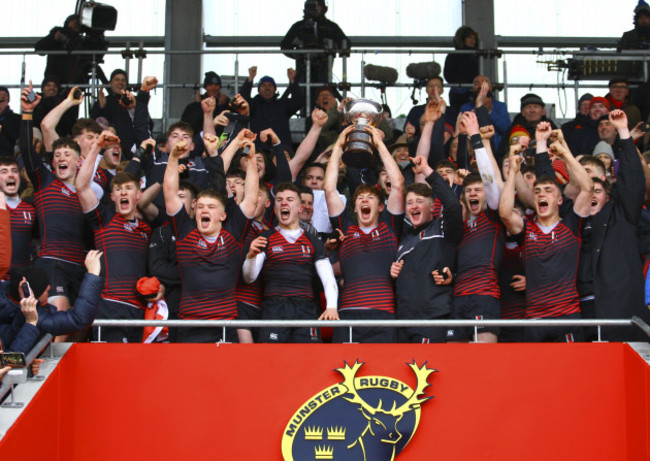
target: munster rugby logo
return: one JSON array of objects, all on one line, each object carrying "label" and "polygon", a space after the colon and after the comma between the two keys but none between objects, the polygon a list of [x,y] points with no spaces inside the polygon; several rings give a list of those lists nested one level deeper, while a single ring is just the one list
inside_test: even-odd
[{"label": "munster rugby logo", "polygon": [[417,380],[415,389],[394,378],[383,376],[355,376],[364,363],[357,360],[351,367],[345,362],[345,367],[336,369],[344,377],[343,381],[319,392],[297,410],[285,429],[282,441],[282,452],[285,461],[329,460],[340,461],[392,461],[411,440],[419,425],[422,404],[433,397],[424,395],[429,376],[437,371],[426,366],[418,367],[415,361],[407,364],[414,373]]}]

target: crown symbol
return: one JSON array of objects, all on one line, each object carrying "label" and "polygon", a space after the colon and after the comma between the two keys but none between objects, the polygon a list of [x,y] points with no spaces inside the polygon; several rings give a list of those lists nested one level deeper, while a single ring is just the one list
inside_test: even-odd
[{"label": "crown symbol", "polygon": [[323,436],[323,428],[314,426],[310,427],[308,426],[304,428],[305,440],[322,440]]},{"label": "crown symbol", "polygon": [[315,449],[315,459],[318,460],[332,460],[333,458],[333,454],[334,448],[330,446],[316,446]]},{"label": "crown symbol", "polygon": [[345,440],[346,427],[342,427],[334,426],[336,427],[331,427],[327,429],[327,436],[328,440]]}]

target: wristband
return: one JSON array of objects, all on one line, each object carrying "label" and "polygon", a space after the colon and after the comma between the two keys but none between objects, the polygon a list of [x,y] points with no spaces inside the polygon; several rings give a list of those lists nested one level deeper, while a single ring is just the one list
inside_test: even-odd
[{"label": "wristband", "polygon": [[473,134],[475,135],[471,135],[470,140],[471,144],[474,149],[477,149],[484,148],[480,134]]},{"label": "wristband", "polygon": [[139,146],[136,150],[133,155],[133,157],[139,159],[137,160],[142,160],[143,156],[144,156],[145,150],[142,146]]}]

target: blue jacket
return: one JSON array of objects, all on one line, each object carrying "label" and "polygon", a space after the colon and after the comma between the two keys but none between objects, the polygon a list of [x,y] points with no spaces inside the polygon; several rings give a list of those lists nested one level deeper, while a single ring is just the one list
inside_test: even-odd
[{"label": "blue jacket", "polygon": [[26,323],[18,305],[7,296],[5,292],[0,293],[0,339],[6,351],[28,353],[43,334],[59,335],[73,333],[91,325],[96,315],[101,292],[104,284],[103,278],[86,272],[86,274],[80,288],[78,296],[73,308],[66,311],[59,311],[53,306],[49,304],[37,307],[39,319],[36,326]]}]

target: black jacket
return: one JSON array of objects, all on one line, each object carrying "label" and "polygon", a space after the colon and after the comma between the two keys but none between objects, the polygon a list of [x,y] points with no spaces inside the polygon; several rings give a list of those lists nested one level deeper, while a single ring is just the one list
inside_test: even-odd
[{"label": "black jacket", "polygon": [[[650,312],[644,304],[644,284],[642,263],[637,238],[637,227],[641,214],[645,191],[645,181],[639,157],[631,139],[620,140],[620,149],[618,153],[619,163],[617,182],[610,199],[598,213],[592,217],[591,223],[592,227],[591,237],[592,257],[596,318],[629,318],[635,315],[641,317],[646,323],[650,323]],[[630,328],[603,328],[604,339],[612,341],[631,340],[648,340],[639,330]]]}]

